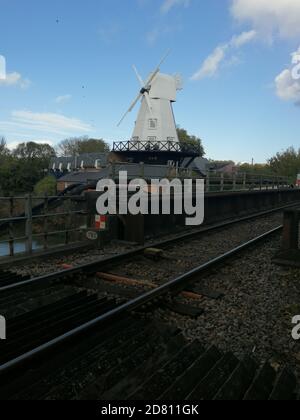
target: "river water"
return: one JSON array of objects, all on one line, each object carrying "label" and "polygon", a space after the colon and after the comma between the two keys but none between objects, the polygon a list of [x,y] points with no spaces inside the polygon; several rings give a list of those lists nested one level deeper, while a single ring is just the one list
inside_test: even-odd
[{"label": "river water", "polygon": [[[65,235],[63,234],[55,234],[57,235],[50,236],[48,239],[48,248],[51,249],[49,248],[65,245]],[[14,244],[14,253],[15,255],[24,253],[26,250],[26,241],[15,241]],[[0,258],[3,257],[9,256],[9,243],[3,242],[1,242],[1,236],[0,238]],[[44,246],[44,242],[43,238],[39,239],[34,239],[32,243],[32,247],[34,251],[43,250]],[[78,240],[74,241],[78,243]]]},{"label": "river water", "polygon": [[[14,250],[15,254],[22,253],[24,253],[26,249],[26,245],[25,242],[15,242],[14,246]],[[9,244],[7,243],[0,243],[0,257],[9,256]],[[36,250],[42,249],[43,245],[43,244],[36,241],[33,241],[33,249]]]}]

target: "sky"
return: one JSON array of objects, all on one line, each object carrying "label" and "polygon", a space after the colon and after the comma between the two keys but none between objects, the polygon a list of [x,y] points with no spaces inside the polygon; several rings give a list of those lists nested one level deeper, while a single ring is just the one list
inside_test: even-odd
[{"label": "sky", "polygon": [[300,0],[294,0],[42,0],[0,0],[0,135],[5,137],[11,149],[19,142],[34,140],[54,145],[68,137],[84,135],[104,139],[110,143],[130,139],[138,110],[138,105],[118,128],[117,123],[138,93],[139,85],[132,68],[133,63],[144,78],[155,68],[163,55],[171,48],[171,53],[161,68],[162,72],[170,74],[180,73],[184,82],[183,90],[179,92],[174,108],[176,123],[203,140],[207,158],[219,160],[231,159],[237,162],[264,162],[276,153],[290,146],[300,147]]}]

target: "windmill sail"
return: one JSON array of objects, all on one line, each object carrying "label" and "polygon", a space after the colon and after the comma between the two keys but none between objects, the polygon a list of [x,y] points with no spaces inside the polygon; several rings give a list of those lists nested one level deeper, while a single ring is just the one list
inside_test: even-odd
[{"label": "windmill sail", "polygon": [[133,69],[139,82],[141,89],[137,96],[124,115],[118,125],[118,127],[141,99],[141,104],[132,138],[133,142],[148,142],[152,143],[159,142],[179,142],[176,127],[173,111],[172,103],[176,101],[177,92],[179,85],[178,80],[178,76],[174,76],[160,73],[160,67],[171,52],[168,51],[153,72],[149,76],[145,82],[138,72],[137,68],[133,65]]}]

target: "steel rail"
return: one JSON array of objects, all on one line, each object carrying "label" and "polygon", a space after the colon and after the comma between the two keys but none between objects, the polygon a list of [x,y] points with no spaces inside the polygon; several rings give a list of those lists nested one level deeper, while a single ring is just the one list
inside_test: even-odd
[{"label": "steel rail", "polygon": [[175,294],[184,289],[195,277],[200,275],[254,245],[264,240],[281,231],[284,226],[281,225],[251,240],[246,242],[239,246],[199,266],[188,272],[183,274],[152,290],[143,294],[116,308],[76,328],[71,330],[40,346],[12,360],[0,365],[0,376],[11,369],[16,368],[22,364],[29,361],[33,358],[41,355],[57,346],[62,344],[71,339],[93,328],[102,324],[106,321],[111,321],[118,317],[150,303],[154,303],[156,299],[160,299],[168,294]]}]

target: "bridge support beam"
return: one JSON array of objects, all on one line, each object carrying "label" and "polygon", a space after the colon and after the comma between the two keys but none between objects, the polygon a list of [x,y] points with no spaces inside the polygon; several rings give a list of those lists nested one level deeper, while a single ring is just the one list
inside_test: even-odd
[{"label": "bridge support beam", "polygon": [[299,208],[295,209],[289,209],[284,212],[284,222],[282,242],[282,247],[281,251],[277,254],[275,258],[275,262],[281,265],[286,265],[300,267],[300,209]]}]

